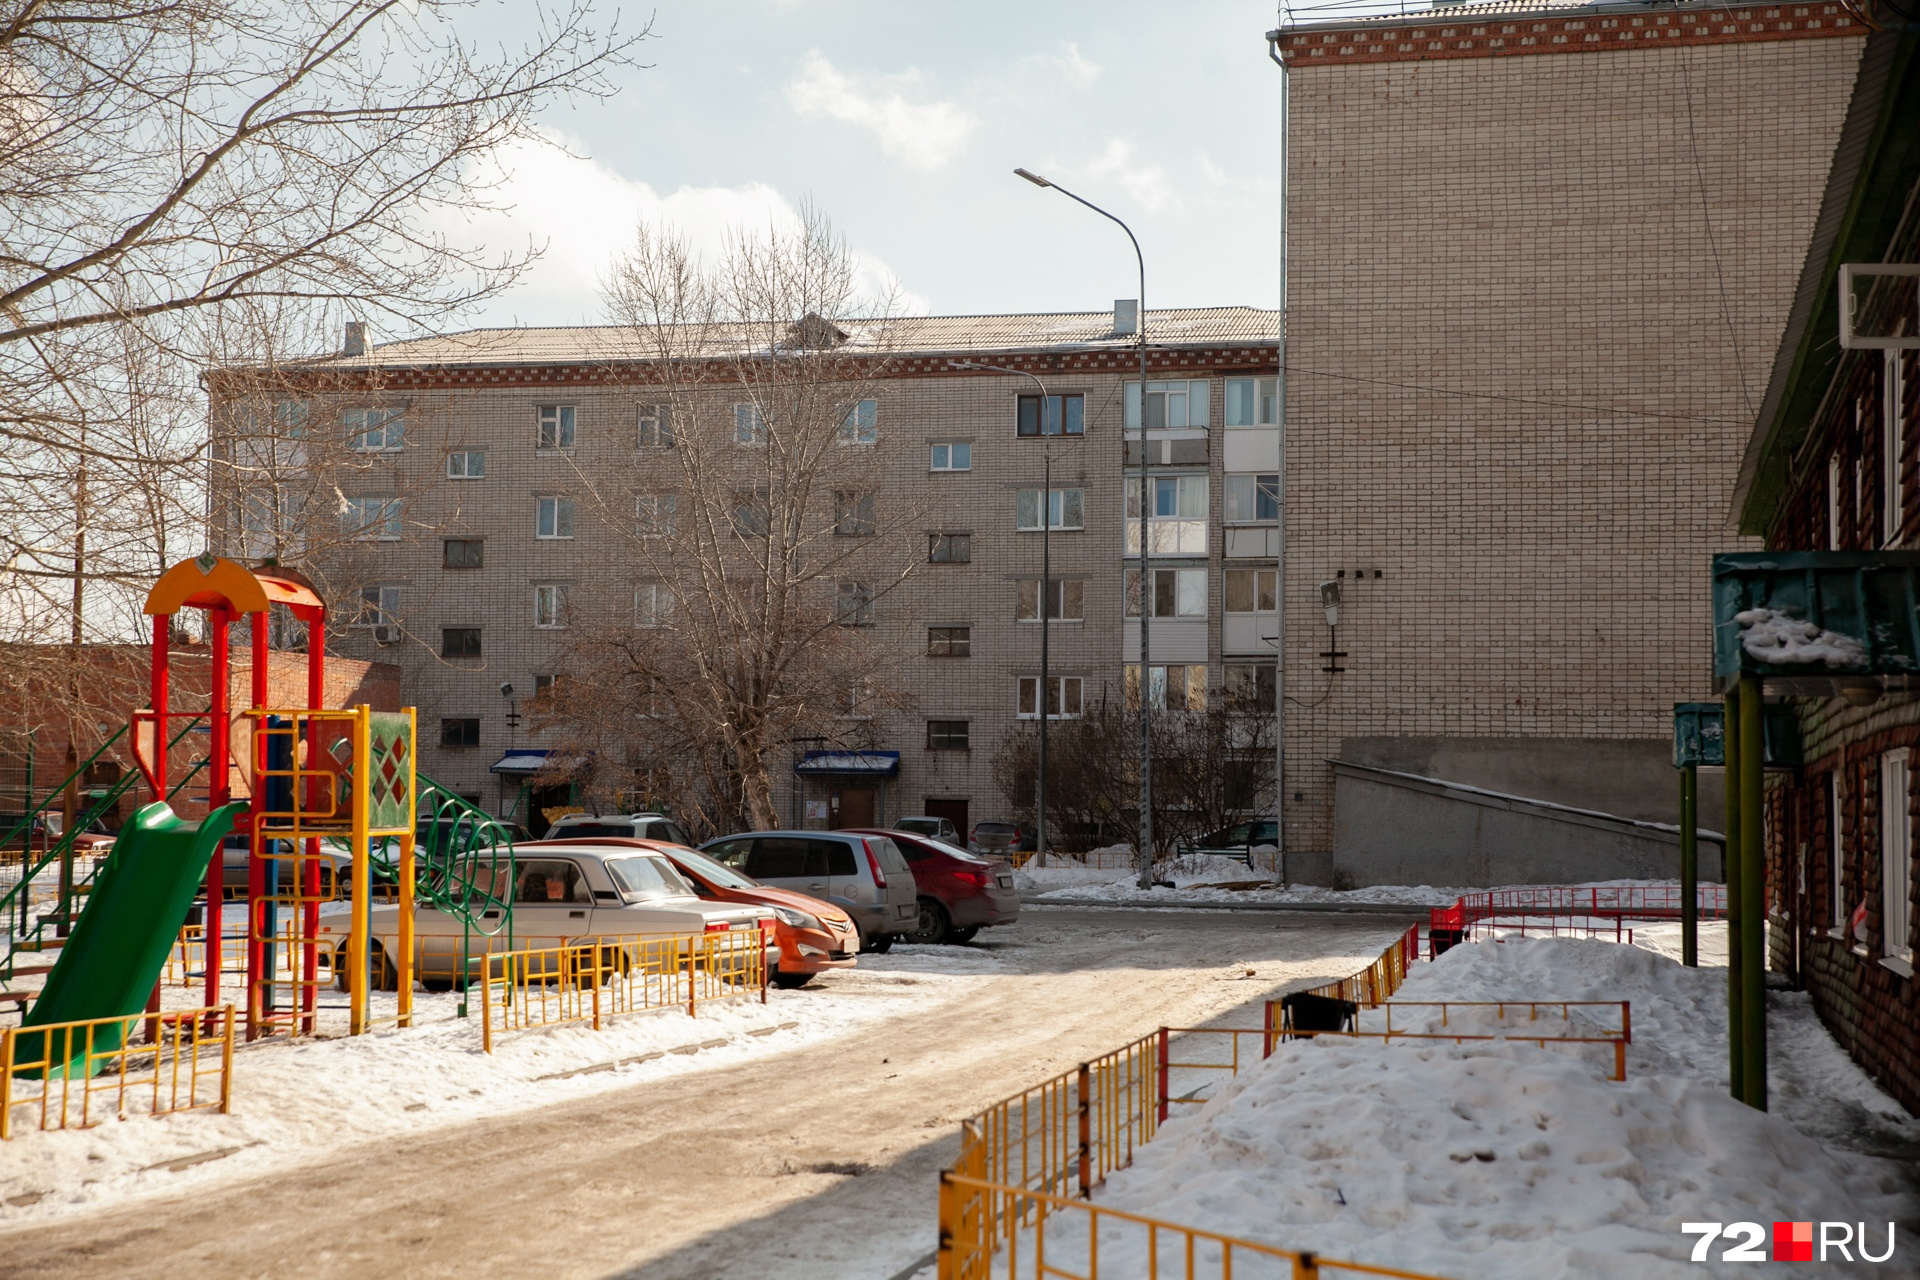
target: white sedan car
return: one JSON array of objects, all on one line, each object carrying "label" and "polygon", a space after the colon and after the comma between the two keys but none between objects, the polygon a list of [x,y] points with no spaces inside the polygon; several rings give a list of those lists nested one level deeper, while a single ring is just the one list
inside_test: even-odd
[{"label": "white sedan car", "polygon": [[[497,910],[486,913],[480,925],[497,931],[489,935],[476,929],[463,939],[475,975],[479,958],[490,952],[559,947],[598,938],[632,937],[653,938],[751,930],[759,933],[768,965],[778,961],[771,914],[767,908],[702,900],[664,856],[633,846],[544,844],[523,851],[514,861],[511,930]],[[415,907],[415,975],[428,986],[450,985],[459,970],[464,930],[460,919],[429,905]],[[397,946],[398,906],[375,903],[369,913],[374,949],[369,966],[379,989],[393,989],[398,973],[388,958]],[[322,915],[321,935],[337,939],[335,971],[344,985],[347,912],[337,911]]]}]

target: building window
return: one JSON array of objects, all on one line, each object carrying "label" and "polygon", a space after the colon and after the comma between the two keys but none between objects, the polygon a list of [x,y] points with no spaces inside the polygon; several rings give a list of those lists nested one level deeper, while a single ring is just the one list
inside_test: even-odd
[{"label": "building window", "polygon": [[537,448],[541,450],[561,450],[573,448],[575,443],[576,407],[571,405],[543,405],[538,407],[538,429]]},{"label": "building window", "polygon": [[242,496],[240,523],[245,554],[254,558],[299,554],[304,548],[302,521],[306,500],[305,494],[276,491],[248,493]]},{"label": "building window", "polygon": [[839,536],[871,536],[876,532],[875,502],[873,492],[841,490],[834,493],[834,535]]},{"label": "building window", "polygon": [[345,522],[348,535],[358,540],[397,541],[401,538],[403,504],[401,499],[361,498],[349,498],[346,503]]},{"label": "building window", "polygon": [[535,674],[534,679],[534,701],[539,702],[548,702],[558,694],[563,676],[556,674]]},{"label": "building window", "polygon": [[485,477],[485,451],[472,450],[450,452],[447,458],[446,469],[446,478],[458,480],[477,480]]},{"label": "building window", "polygon": [[534,587],[534,624],[537,629],[559,629],[566,627],[567,589],[561,585],[539,585]]},{"label": "building window", "polygon": [[870,626],[874,624],[874,597],[872,587],[868,584],[853,582],[842,582],[837,585],[835,615],[836,620],[840,626]]},{"label": "building window", "polygon": [[929,626],[928,631],[928,641],[927,652],[930,657],[970,658],[970,626]]},{"label": "building window", "polygon": [[877,439],[877,402],[873,399],[863,399],[850,407],[843,418],[838,434],[840,444],[873,444]]},{"label": "building window", "polygon": [[[1156,710],[1204,711],[1207,704],[1206,666],[1202,664],[1152,666],[1148,668],[1149,705]],[[1125,672],[1126,699],[1129,709],[1139,709],[1139,663],[1126,665]]]},{"label": "building window", "polygon": [[965,720],[928,720],[926,734],[926,749],[969,751],[969,721]]},{"label": "building window", "polygon": [[[1203,379],[1190,380],[1148,381],[1146,424],[1149,429],[1207,428],[1209,419],[1208,382]],[[1138,430],[1140,426],[1140,398],[1138,382],[1126,383],[1124,421],[1125,429]]]},{"label": "building window", "polygon": [[[1152,616],[1156,618],[1205,618],[1207,614],[1207,570],[1203,568],[1153,569]],[[1126,617],[1140,617],[1140,574],[1138,570],[1129,570],[1126,575]]]},{"label": "building window", "polygon": [[[1083,621],[1084,581],[1072,579],[1054,579],[1049,583],[1047,617],[1052,620],[1071,621]],[[1028,579],[1018,582],[1017,607],[1017,621],[1038,622],[1041,585],[1039,579]]]},{"label": "building window", "polygon": [[767,535],[770,523],[770,516],[768,498],[765,491],[739,490],[733,493],[731,505],[733,526],[736,534],[742,537],[763,537]]},{"label": "building window", "polygon": [[1019,395],[1018,401],[1017,434],[1021,437],[1080,435],[1084,433],[1084,397],[1079,394],[1047,396],[1044,427],[1042,421],[1040,395]]},{"label": "building window", "polygon": [[[1155,476],[1152,481],[1153,501],[1147,524],[1152,554],[1205,554],[1207,550],[1208,477],[1204,475]],[[1138,554],[1140,547],[1140,507],[1141,479],[1136,476],[1129,478],[1124,540],[1127,553]]]},{"label": "building window", "polygon": [[759,445],[765,442],[765,422],[759,406],[749,403],[733,405],[735,443],[742,445]]},{"label": "building window", "polygon": [[442,645],[441,656],[449,658],[482,658],[482,629],[477,627],[442,628]]},{"label": "building window", "polygon": [[933,533],[929,535],[929,563],[971,563],[971,533]]},{"label": "building window", "polygon": [[1224,668],[1223,691],[1229,702],[1241,710],[1270,712],[1275,708],[1277,695],[1276,670],[1273,663],[1229,663]]},{"label": "building window", "polygon": [[1042,528],[1040,515],[1043,491],[1048,495],[1048,528],[1063,530],[1078,530],[1084,528],[1084,497],[1081,489],[1053,489],[1049,491],[1032,489],[1018,491],[1017,510],[1017,528],[1021,531],[1037,531]]},{"label": "building window", "polygon": [[640,537],[671,537],[677,533],[677,494],[643,494],[636,497],[636,528]]},{"label": "building window", "polygon": [[[1075,718],[1082,715],[1083,678],[1078,676],[1059,676],[1051,678],[1048,701],[1048,718]],[[1038,693],[1041,680],[1036,676],[1021,676],[1017,682],[1017,719],[1039,719]]]},{"label": "building window", "polygon": [[484,541],[479,539],[444,539],[443,544],[443,569],[476,569],[484,567]]},{"label": "building window", "polygon": [[1232,427],[1274,426],[1278,424],[1278,378],[1264,378],[1230,378],[1225,381],[1225,426]]},{"label": "building window", "polygon": [[1912,823],[1909,807],[1909,752],[1905,748],[1886,753],[1881,759],[1881,862],[1882,952],[1888,958],[1910,964],[1913,956],[1909,936],[1910,918]]},{"label": "building window", "polygon": [[1830,923],[1831,937],[1844,939],[1849,915],[1846,896],[1843,827],[1844,817],[1842,805],[1840,770],[1836,769],[1827,775],[1827,825],[1830,890]]},{"label": "building window", "polygon": [[637,412],[637,444],[641,447],[671,447],[676,443],[671,422],[671,411],[669,405],[641,405]]},{"label": "building window", "polygon": [[400,450],[404,444],[404,410],[397,408],[361,408],[342,411],[342,423],[346,429],[349,449],[358,452],[391,452]]},{"label": "building window", "polygon": [[644,628],[655,628],[666,624],[670,619],[673,611],[674,599],[670,586],[665,583],[644,583],[635,588],[635,625]]},{"label": "building window", "polygon": [[441,718],[441,746],[451,748],[479,746],[479,718]]},{"label": "building window", "polygon": [[863,679],[858,681],[841,692],[836,713],[840,718],[865,720],[872,718],[875,693],[872,681]]},{"label": "building window", "polygon": [[1242,613],[1271,613],[1276,611],[1276,570],[1230,569],[1224,573],[1224,611],[1229,614]]},{"label": "building window", "polygon": [[575,502],[571,499],[562,497],[539,497],[538,502],[536,533],[537,539],[571,539],[574,535]]},{"label": "building window", "polygon": [[361,589],[358,609],[353,620],[352,626],[367,628],[397,628],[397,611],[400,593],[398,586],[370,586]]},{"label": "building window", "polygon": [[935,442],[931,444],[930,471],[971,471],[971,447],[969,442]]},{"label": "building window", "polygon": [[1277,521],[1280,513],[1278,473],[1260,474],[1230,474],[1225,477],[1225,521],[1230,524],[1269,523]]},{"label": "building window", "polygon": [[1904,436],[1902,353],[1895,349],[1883,352],[1883,500],[1884,504],[1883,535],[1885,546],[1892,547],[1900,543],[1904,522],[1904,486],[1903,482]]},{"label": "building window", "polygon": [[1828,550],[1841,550],[1841,461],[1837,453],[1829,455],[1827,470],[1827,526]]}]

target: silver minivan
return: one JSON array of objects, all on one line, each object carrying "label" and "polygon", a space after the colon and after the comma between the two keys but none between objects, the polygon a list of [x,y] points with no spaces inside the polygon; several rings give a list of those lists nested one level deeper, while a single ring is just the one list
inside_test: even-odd
[{"label": "silver minivan", "polygon": [[848,913],[858,927],[862,951],[886,952],[895,938],[913,932],[918,924],[918,899],[912,870],[897,845],[885,836],[813,831],[769,831],[728,836],[701,846],[702,852],[767,885],[792,890],[833,903]]}]

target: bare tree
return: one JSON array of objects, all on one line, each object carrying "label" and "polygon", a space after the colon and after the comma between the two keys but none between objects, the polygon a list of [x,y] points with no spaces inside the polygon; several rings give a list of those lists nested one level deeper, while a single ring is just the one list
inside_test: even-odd
[{"label": "bare tree", "polygon": [[[636,38],[596,32],[583,5],[542,17],[524,47],[483,54],[454,29],[461,5],[448,0],[163,0],[131,6],[103,0],[0,0],[0,625],[8,639],[77,643],[89,635],[125,636],[137,620],[139,589],[166,560],[206,545],[209,454],[200,369],[231,367],[357,316],[402,331],[429,325],[511,284],[532,253],[465,248],[443,230],[490,199],[484,176],[505,147],[537,138],[536,113],[556,97],[607,92],[606,73],[626,59]],[[270,454],[271,470],[288,471],[286,454]]]},{"label": "bare tree", "polygon": [[882,436],[875,385],[888,374],[894,299],[863,299],[849,251],[821,214],[808,210],[799,227],[740,237],[709,267],[670,234],[644,228],[611,275],[607,298],[630,360],[608,365],[633,398],[633,465],[579,477],[601,520],[632,547],[634,599],[574,604],[573,676],[556,696],[549,719],[580,746],[623,756],[632,770],[672,770],[684,783],[682,805],[720,827],[777,825],[771,773],[800,737],[864,746],[875,716],[894,701],[888,669],[903,647],[885,642],[884,600],[927,554],[910,496],[880,489]]}]

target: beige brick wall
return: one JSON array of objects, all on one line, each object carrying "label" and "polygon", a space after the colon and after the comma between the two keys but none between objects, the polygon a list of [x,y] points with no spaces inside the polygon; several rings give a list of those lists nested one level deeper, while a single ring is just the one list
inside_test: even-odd
[{"label": "beige brick wall", "polygon": [[[1833,39],[1588,54],[1301,66],[1292,76],[1293,154],[1288,525],[1289,782],[1291,848],[1332,847],[1332,757],[1345,737],[1371,734],[1664,738],[1673,701],[1709,696],[1708,556],[1749,545],[1726,529],[1729,492],[1802,261],[1862,43]],[[1329,678],[1312,655],[1326,647],[1315,584],[1343,569],[1369,575],[1347,586],[1339,639],[1347,672]],[[1702,219],[1702,179],[1720,266]]]}]

